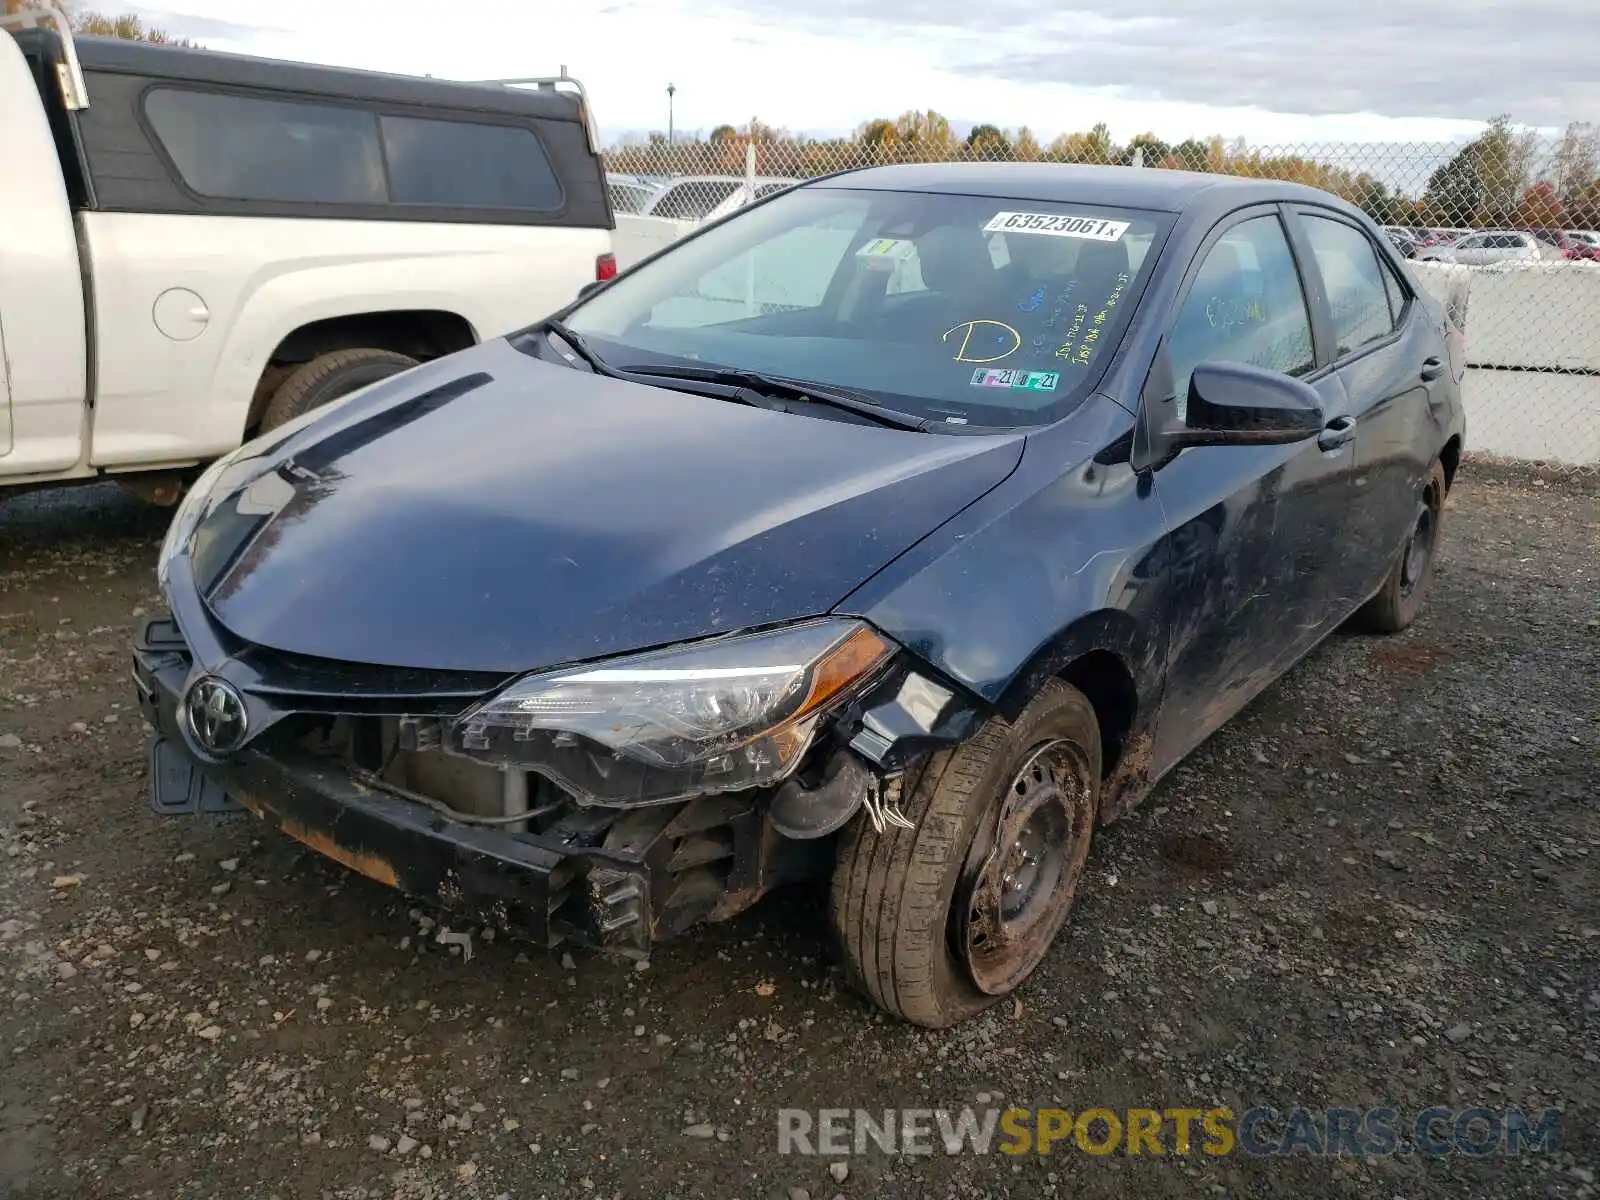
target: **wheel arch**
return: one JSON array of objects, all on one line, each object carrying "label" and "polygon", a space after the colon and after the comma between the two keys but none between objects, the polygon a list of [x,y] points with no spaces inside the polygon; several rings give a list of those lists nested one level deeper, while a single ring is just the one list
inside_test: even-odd
[{"label": "wheel arch", "polygon": [[246,438],[257,429],[267,405],[285,378],[297,367],[324,354],[342,350],[368,348],[395,351],[426,362],[476,345],[481,338],[470,320],[461,314],[444,308],[407,308],[353,312],[308,320],[285,334],[274,347],[254,389],[245,427]]},{"label": "wheel arch", "polygon": [[1153,711],[1160,678],[1159,646],[1127,612],[1108,609],[1085,615],[1037,649],[1026,665],[1011,678],[995,707],[1008,721],[1019,714],[1048,678],[1059,679],[1080,690],[1090,702],[1100,726],[1102,746],[1102,776],[1108,779],[1122,769]]},{"label": "wheel arch", "polygon": [[1458,434],[1453,434],[1446,442],[1438,456],[1444,471],[1446,491],[1452,490],[1463,447],[1462,437]]}]

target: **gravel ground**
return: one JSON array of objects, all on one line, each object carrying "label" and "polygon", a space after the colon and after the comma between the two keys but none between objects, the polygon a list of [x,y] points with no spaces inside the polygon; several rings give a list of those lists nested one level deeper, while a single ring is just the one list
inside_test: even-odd
[{"label": "gravel ground", "polygon": [[[1434,598],[1418,627],[1394,640],[1336,636],[1201,749],[1133,816],[1099,836],[1076,918],[1021,998],[947,1035],[893,1025],[846,990],[820,923],[821,890],[795,891],[661,949],[646,970],[474,937],[470,959],[405,901],[244,818],[163,821],[143,807],[143,734],[127,678],[130,624],[156,602],[151,571],[164,515],[104,487],[0,501],[0,1194],[33,1197],[821,1197],[915,1196],[1594,1197],[1600,1164],[1600,553],[1600,492],[1592,483],[1468,463],[1453,501]],[[807,1158],[777,1155],[778,1108],[999,1105],[1248,1107],[1559,1107],[1561,1152],[1483,1159],[1084,1155]]]}]

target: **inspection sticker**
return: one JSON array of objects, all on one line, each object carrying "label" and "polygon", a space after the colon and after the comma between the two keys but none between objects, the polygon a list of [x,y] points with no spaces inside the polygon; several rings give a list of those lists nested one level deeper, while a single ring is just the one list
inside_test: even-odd
[{"label": "inspection sticker", "polygon": [[1119,241],[1129,228],[1130,222],[1090,217],[1004,211],[998,212],[982,229],[986,232],[1011,232],[1107,241]]},{"label": "inspection sticker", "polygon": [[971,383],[974,387],[1000,388],[1038,392],[1052,392],[1057,389],[1060,377],[1058,372],[1027,371],[1015,369],[980,369],[973,372]]},{"label": "inspection sticker", "polygon": [[891,266],[915,256],[915,246],[910,240],[879,238],[868,242],[855,252],[857,258],[867,260],[866,266]]}]

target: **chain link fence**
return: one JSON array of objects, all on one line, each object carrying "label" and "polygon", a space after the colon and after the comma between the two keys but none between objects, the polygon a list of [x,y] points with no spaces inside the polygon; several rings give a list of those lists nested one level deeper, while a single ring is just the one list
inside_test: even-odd
[{"label": "chain link fence", "polygon": [[1471,446],[1476,453],[1575,467],[1600,467],[1600,129],[1575,123],[1558,136],[1540,135],[1497,119],[1476,140],[1445,143],[1256,146],[1215,138],[1170,144],[1149,134],[1116,145],[1103,125],[1042,144],[1025,130],[1012,133],[981,124],[960,137],[937,113],[915,114],[865,124],[853,136],[828,139],[797,137],[759,126],[721,127],[706,137],[623,141],[605,152],[624,262],[701,224],[802,179],[860,167],[917,162],[1054,162],[1187,170],[1294,181],[1327,190],[1365,209],[1412,265],[1417,282],[1447,302],[1466,328],[1469,370],[1464,386]]}]

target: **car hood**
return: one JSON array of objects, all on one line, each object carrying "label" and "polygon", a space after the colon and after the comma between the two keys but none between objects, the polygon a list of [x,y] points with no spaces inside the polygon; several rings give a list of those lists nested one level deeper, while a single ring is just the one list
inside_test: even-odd
[{"label": "car hood", "polygon": [[190,545],[195,583],[216,620],[246,642],[307,656],[410,668],[511,673],[821,614],[928,533],[1003,480],[1019,460],[1024,438],[1016,435],[932,435],[788,414],[603,377],[536,360],[500,339],[387,380],[265,448],[256,445],[248,483],[214,498]]}]

